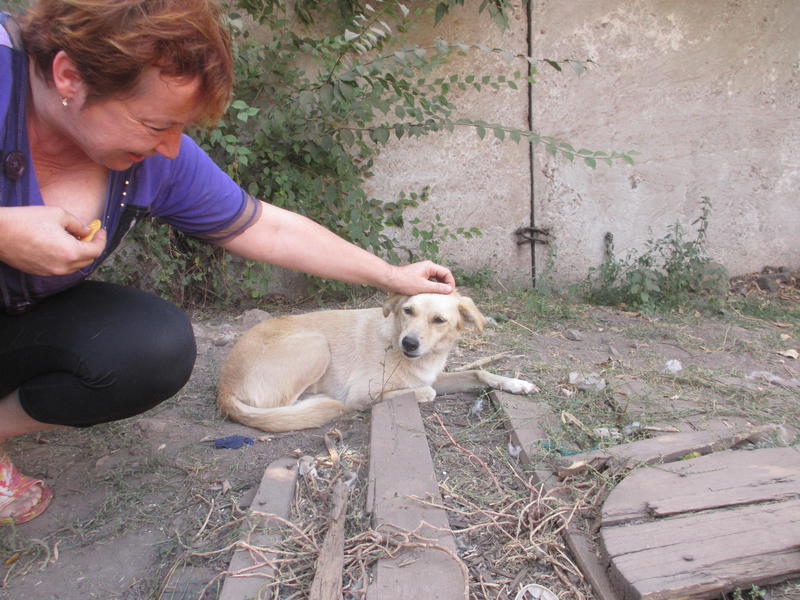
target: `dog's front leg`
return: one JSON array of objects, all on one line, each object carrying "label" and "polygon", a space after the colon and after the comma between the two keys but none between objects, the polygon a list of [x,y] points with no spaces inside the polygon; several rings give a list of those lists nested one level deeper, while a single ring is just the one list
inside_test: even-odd
[{"label": "dog's front leg", "polygon": [[488,388],[500,390],[515,394],[527,394],[539,392],[539,388],[532,383],[525,380],[501,376],[482,370],[470,370],[461,372],[441,373],[434,383],[434,387],[437,394],[445,394],[469,391]]}]

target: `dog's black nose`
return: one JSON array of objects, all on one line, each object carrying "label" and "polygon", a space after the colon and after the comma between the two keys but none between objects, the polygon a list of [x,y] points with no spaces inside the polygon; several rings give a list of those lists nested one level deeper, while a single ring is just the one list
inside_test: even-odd
[{"label": "dog's black nose", "polygon": [[416,338],[408,337],[408,336],[403,338],[401,342],[403,350],[407,352],[412,352],[416,351],[419,347],[419,342]]}]

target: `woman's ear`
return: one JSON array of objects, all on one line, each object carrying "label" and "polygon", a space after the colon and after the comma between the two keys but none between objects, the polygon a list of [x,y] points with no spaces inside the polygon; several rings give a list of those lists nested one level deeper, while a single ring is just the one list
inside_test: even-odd
[{"label": "woman's ear", "polygon": [[81,103],[85,96],[85,85],[78,69],[74,63],[63,50],[59,50],[54,56],[51,67],[52,71],[53,83],[55,90],[61,97],[70,100],[76,100]]}]

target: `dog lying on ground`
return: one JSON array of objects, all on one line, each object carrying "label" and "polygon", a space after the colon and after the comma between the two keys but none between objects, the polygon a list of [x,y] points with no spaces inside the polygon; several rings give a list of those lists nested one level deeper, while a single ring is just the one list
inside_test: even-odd
[{"label": "dog lying on ground", "polygon": [[532,383],[476,370],[449,373],[443,372],[448,355],[461,333],[467,328],[483,329],[486,321],[471,299],[454,292],[448,295],[424,294],[413,296],[392,296],[382,308],[323,311],[269,319],[251,328],[238,340],[223,364],[218,385],[218,404],[223,414],[237,422],[266,431],[281,432],[321,426],[348,411],[365,409],[375,402],[412,391],[419,402],[431,401],[436,395],[479,389],[492,388],[525,395],[539,390]]}]

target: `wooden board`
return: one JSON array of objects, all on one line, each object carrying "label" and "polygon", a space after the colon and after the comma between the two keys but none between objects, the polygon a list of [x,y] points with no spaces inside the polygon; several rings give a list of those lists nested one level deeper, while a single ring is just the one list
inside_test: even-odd
[{"label": "wooden board", "polygon": [[736,589],[781,581],[800,575],[800,480],[798,469],[799,448],[776,448],[751,451],[730,451],[634,472],[612,491],[603,507],[604,523],[600,531],[600,539],[609,563],[609,573],[616,589],[624,599],[717,598]]},{"label": "wooden board", "polygon": [[[494,403],[503,410],[507,426],[513,443],[521,449],[520,460],[532,467],[535,481],[549,491],[559,486],[561,482],[548,465],[536,464],[534,458],[542,444],[548,437],[546,430],[547,425],[557,425],[558,420],[545,402],[494,390],[490,393]],[[570,523],[563,533],[564,540],[572,553],[576,563],[591,586],[598,600],[617,600],[617,595],[611,584],[605,569],[594,549],[590,534]]]},{"label": "wooden board", "polygon": [[440,600],[466,600],[467,581],[457,560],[455,543],[445,512],[441,509],[428,506],[412,500],[413,496],[437,503],[441,502],[423,423],[413,393],[376,404],[372,409],[368,503],[368,509],[372,514],[374,527],[378,530],[394,526],[407,530],[417,530],[422,535],[432,540],[431,544],[445,549],[421,548],[401,551],[395,558],[379,560],[367,593],[367,600],[404,600],[413,599]]},{"label": "wooden board", "polygon": [[[552,412],[546,402],[523,396],[514,395],[494,389],[490,394],[496,406],[502,409],[512,442],[516,446],[521,449],[521,458],[531,464],[531,458],[539,452],[543,443],[548,438],[547,427],[559,427],[558,419]],[[537,480],[541,483],[546,483],[550,487],[558,486],[560,482],[548,465],[533,465],[536,469]]]},{"label": "wooden board", "polygon": [[[250,508],[255,514],[250,517],[251,526],[256,527],[251,533],[248,529],[243,540],[252,546],[260,546],[265,547],[273,545],[280,539],[282,528],[280,522],[268,516],[260,516],[256,513],[263,513],[288,519],[298,473],[297,458],[284,457],[272,462],[266,469]],[[273,574],[273,570],[264,562],[263,557],[254,556],[250,551],[244,548],[238,548],[234,553],[218,600],[242,600],[258,597],[258,592]]]},{"label": "wooden board", "polygon": [[632,467],[643,465],[674,462],[689,453],[708,454],[740,445],[744,442],[761,439],[766,435],[775,431],[775,426],[768,425],[742,428],[730,428],[709,426],[709,430],[701,431],[671,433],[590,452],[575,455],[561,461],[565,467],[579,462],[583,462],[597,466],[609,463],[619,466]]},{"label": "wooden board", "polygon": [[788,447],[747,451],[726,451],[709,455],[701,461],[695,460],[681,461],[665,465],[657,469],[642,469],[633,472],[624,479],[609,496],[603,505],[601,523],[606,526],[637,520],[664,517],[686,513],[751,503],[781,500],[796,497],[800,494],[800,448]]},{"label": "wooden board", "polygon": [[157,600],[210,600],[213,595],[214,586],[207,586],[218,573],[207,567],[198,567],[184,566],[176,569],[169,576]]}]

